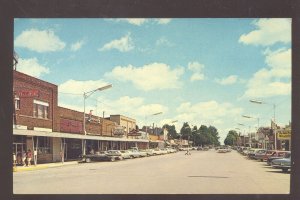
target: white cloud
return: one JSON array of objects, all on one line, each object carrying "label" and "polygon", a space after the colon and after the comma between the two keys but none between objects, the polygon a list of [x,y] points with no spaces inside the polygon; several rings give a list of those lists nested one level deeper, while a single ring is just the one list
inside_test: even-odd
[{"label": "white cloud", "polygon": [[163,37],[160,38],[156,41],[156,45],[159,46],[167,46],[170,47],[175,45],[171,43],[167,38]]},{"label": "white cloud", "polygon": [[58,91],[63,93],[82,94],[82,96],[84,92],[88,92],[96,89],[100,87],[108,85],[108,83],[102,80],[93,80],[83,81],[73,80],[71,79],[63,83],[58,86]]},{"label": "white cloud", "polygon": [[[180,131],[183,122],[189,122],[190,125],[197,125],[199,129],[199,125],[211,125],[217,127],[218,129],[223,127],[230,126],[231,119],[235,116],[241,116],[243,109],[239,107],[236,107],[230,103],[225,103],[227,102],[222,103],[212,100],[205,102],[201,102],[194,104],[187,102],[182,103],[176,110],[177,114],[174,117],[174,119],[178,120],[178,124],[176,126],[177,131]],[[227,120],[230,119],[230,121]]]},{"label": "white cloud", "polygon": [[216,79],[215,81],[220,84],[223,85],[229,85],[233,84],[237,82],[238,78],[236,75],[231,75],[222,79]]},{"label": "white cloud", "polygon": [[19,71],[21,72],[38,78],[44,74],[48,74],[50,72],[49,68],[38,63],[38,62],[37,58],[33,58],[25,59],[19,58],[17,66],[17,71]]},{"label": "white cloud", "polygon": [[273,19],[262,19],[256,20],[252,23],[256,26],[257,29],[247,34],[244,34],[240,37],[239,42],[242,43],[249,45],[249,44],[256,45],[260,45],[265,46],[272,45],[278,42],[287,43],[291,42],[291,19],[277,19],[271,18]]},{"label": "white cloud", "polygon": [[156,19],[157,23],[160,24],[167,24],[171,22],[171,19],[169,18],[159,18],[161,19]]},{"label": "white cloud", "polygon": [[82,40],[80,41],[78,41],[72,44],[71,45],[71,51],[77,51],[86,43]]},{"label": "white cloud", "polygon": [[127,18],[123,19],[115,19],[113,20],[118,22],[121,21],[126,22],[133,25],[140,26],[148,21],[148,19],[142,18]]},{"label": "white cloud", "polygon": [[291,73],[291,49],[283,50],[285,49],[281,49],[273,52],[268,49],[265,53],[266,57],[265,61],[268,67],[262,69],[256,72],[251,79],[247,82],[247,89],[242,97],[268,97],[280,95],[289,95],[291,92],[291,79],[290,81]]},{"label": "white cloud", "polygon": [[193,72],[193,74],[190,78],[191,81],[204,80],[205,78],[205,77],[202,71],[203,70],[205,66],[202,64],[198,62],[189,62],[188,65],[188,69]]},{"label": "white cloud", "polygon": [[135,67],[131,65],[126,67],[118,66],[113,69],[110,73],[105,74],[106,77],[113,78],[122,81],[130,81],[139,89],[146,91],[158,89],[156,90],[172,89],[181,87],[180,76],[184,73],[184,69],[180,67],[172,69],[167,65],[163,63],[153,63],[140,67]]},{"label": "white cloud", "polygon": [[16,47],[22,47],[30,49],[28,50],[36,51],[40,53],[45,52],[51,52],[58,51],[64,49],[65,45],[65,43],[58,38],[52,30],[45,30],[29,29],[31,30],[26,30],[21,33],[15,40],[14,42]]},{"label": "white cloud", "polygon": [[120,51],[121,52],[127,52],[133,49],[134,49],[134,45],[131,36],[130,38],[130,34],[128,34],[123,37],[119,39],[117,39],[105,44],[102,48],[98,49],[99,51],[103,51],[107,50],[116,49]]},{"label": "white cloud", "polygon": [[158,24],[163,25],[170,23],[171,19],[169,18],[149,19],[151,18],[125,18],[123,19],[113,19],[114,21],[121,22],[119,21],[124,22],[126,22],[133,25],[140,26],[146,23],[150,22],[154,22]]}]

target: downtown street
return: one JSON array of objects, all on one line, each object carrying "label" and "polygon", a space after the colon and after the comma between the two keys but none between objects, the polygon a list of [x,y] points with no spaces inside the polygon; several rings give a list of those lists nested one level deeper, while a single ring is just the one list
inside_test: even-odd
[{"label": "downtown street", "polygon": [[141,158],[112,162],[103,162],[85,163],[53,168],[30,171],[16,172],[13,176],[13,188],[14,194],[288,194],[290,186],[290,173],[281,173],[281,170],[274,169],[266,165],[266,163],[248,159],[235,151],[225,153],[218,153],[213,148],[208,151],[191,151],[191,155],[185,155],[185,151],[181,151],[171,154]]}]

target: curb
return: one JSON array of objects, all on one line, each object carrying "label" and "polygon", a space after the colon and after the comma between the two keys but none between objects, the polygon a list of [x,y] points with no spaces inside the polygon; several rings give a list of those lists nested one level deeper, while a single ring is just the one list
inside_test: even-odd
[{"label": "curb", "polygon": [[16,172],[31,171],[45,169],[50,168],[61,167],[73,165],[78,164],[77,160],[76,162],[68,163],[63,163],[65,164],[59,163],[55,163],[43,164],[35,166],[25,167],[15,167],[13,168],[13,172]]}]

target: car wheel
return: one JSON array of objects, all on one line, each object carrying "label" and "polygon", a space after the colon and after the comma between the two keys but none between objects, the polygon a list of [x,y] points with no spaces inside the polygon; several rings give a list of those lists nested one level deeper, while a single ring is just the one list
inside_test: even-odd
[{"label": "car wheel", "polygon": [[263,162],[263,159],[260,159],[261,162]]},{"label": "car wheel", "polygon": [[110,161],[114,162],[116,160],[114,159],[116,158],[112,157],[111,156]]},{"label": "car wheel", "polygon": [[135,156],[130,156],[130,159],[133,159],[134,157]]},{"label": "car wheel", "polygon": [[90,163],[91,161],[91,159],[90,158],[86,158],[85,161],[86,163]]}]

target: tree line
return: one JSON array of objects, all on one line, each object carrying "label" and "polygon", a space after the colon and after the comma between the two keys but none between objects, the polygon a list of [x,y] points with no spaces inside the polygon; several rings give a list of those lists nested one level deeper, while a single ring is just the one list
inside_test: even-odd
[{"label": "tree line", "polygon": [[193,146],[200,146],[213,145],[218,146],[220,145],[219,138],[221,138],[217,135],[219,135],[218,131],[214,126],[210,126],[202,125],[198,129],[196,125],[192,127],[187,123],[189,122],[185,122],[182,127],[179,133],[176,130],[174,125],[170,125],[166,124],[163,126],[163,130],[165,127],[168,131],[168,138],[171,139],[179,139],[188,140],[193,142]]}]

